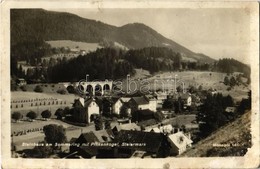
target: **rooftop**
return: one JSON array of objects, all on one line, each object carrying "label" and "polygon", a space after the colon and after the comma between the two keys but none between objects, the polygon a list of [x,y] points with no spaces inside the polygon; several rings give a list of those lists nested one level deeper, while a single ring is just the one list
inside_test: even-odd
[{"label": "rooftop", "polygon": [[149,104],[149,102],[143,97],[132,97],[132,98],[136,104],[141,105]]},{"label": "rooftop", "polygon": [[162,144],[163,141],[165,136],[163,134],[159,133],[150,132],[136,131],[125,130],[121,130],[116,137],[114,141],[116,142],[123,143],[121,142],[130,143],[145,143],[145,146],[131,146],[130,148],[136,149],[137,150],[150,152],[155,153],[157,153]]},{"label": "rooftop", "polygon": [[174,143],[175,146],[179,148],[183,148],[181,147],[189,145],[194,141],[191,140],[185,135],[181,132],[177,132],[177,133],[172,134],[168,136],[169,140],[173,143]]}]

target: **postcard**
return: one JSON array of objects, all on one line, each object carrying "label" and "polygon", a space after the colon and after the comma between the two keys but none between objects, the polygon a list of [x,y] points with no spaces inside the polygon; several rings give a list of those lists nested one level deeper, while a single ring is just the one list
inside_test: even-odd
[{"label": "postcard", "polygon": [[1,6],[1,146],[2,168],[14,168],[161,168],[165,169],[176,168],[258,168],[260,159],[259,151],[259,7],[257,2],[213,2],[135,1],[7,1],[2,1]]}]

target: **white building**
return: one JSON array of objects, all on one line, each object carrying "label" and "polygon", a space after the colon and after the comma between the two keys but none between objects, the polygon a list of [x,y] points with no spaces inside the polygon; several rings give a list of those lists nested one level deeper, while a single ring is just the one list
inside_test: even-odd
[{"label": "white building", "polygon": [[95,100],[95,99],[92,98],[85,101],[86,114],[87,118],[87,122],[90,123],[91,121],[92,115],[99,114],[99,107]]},{"label": "white building", "polygon": [[191,147],[193,145],[191,145],[193,141],[184,134],[182,133],[184,132],[178,132],[170,135],[168,135],[168,139],[171,144],[171,155],[179,155],[186,151],[187,147]]},{"label": "white building", "polygon": [[115,101],[112,106],[113,113],[120,114],[121,108],[122,110],[123,102],[120,100],[122,99],[119,99],[115,100]]},{"label": "white building", "polygon": [[149,110],[156,112],[157,108],[157,100],[154,96],[150,95],[145,95],[145,98],[148,100],[149,104]]},{"label": "white building", "polygon": [[18,86],[22,86],[27,84],[26,80],[22,78],[18,78],[20,79],[17,79],[17,84]]}]

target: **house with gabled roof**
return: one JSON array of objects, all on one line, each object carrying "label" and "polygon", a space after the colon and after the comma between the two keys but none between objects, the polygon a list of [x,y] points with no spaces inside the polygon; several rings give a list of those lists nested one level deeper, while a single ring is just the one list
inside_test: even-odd
[{"label": "house with gabled roof", "polygon": [[131,98],[129,97],[122,97],[120,98],[123,103],[128,103]]},{"label": "house with gabled roof", "polygon": [[[91,146],[92,143],[103,143],[110,142],[114,139],[114,135],[112,131],[113,130],[101,130],[97,131],[92,131],[87,133],[83,133],[76,139],[71,140],[71,144],[72,146],[70,146],[70,153],[73,154],[75,155],[73,156],[80,156],[84,158],[92,158],[96,156],[97,156],[98,152],[99,146]],[[77,146],[73,146],[76,145],[79,145]],[[74,145],[72,144],[74,143]],[[75,152],[77,153],[74,153]]]},{"label": "house with gabled roof", "polygon": [[115,113],[119,115],[122,108],[123,104],[122,100],[119,98],[113,98],[112,106],[112,110],[114,114]]},{"label": "house with gabled roof", "polygon": [[112,129],[113,133],[115,134],[122,130],[131,130],[135,131],[133,130],[140,131],[141,131],[141,127],[136,124],[137,123],[129,123],[125,124],[121,124],[121,125],[116,124]]},{"label": "house with gabled roof", "polygon": [[94,98],[91,98],[85,101],[85,106],[86,110],[87,118],[88,123],[92,122],[92,116],[93,116],[100,113],[99,107]]},{"label": "house with gabled roof", "polygon": [[168,139],[171,144],[171,149],[170,154],[173,155],[179,155],[186,151],[187,148],[192,146],[193,141],[189,138],[182,132],[178,132],[170,135],[168,135]]},{"label": "house with gabled roof", "polygon": [[136,131],[126,130],[121,130],[116,136],[114,141],[113,142],[121,143],[125,143],[134,144],[130,146],[126,145],[124,147],[124,144],[119,147],[118,151],[127,152],[126,150],[131,150],[129,156],[130,157],[137,151],[141,151],[145,152],[145,156],[151,156],[159,158],[168,156],[170,151],[170,144],[167,139],[167,138],[164,134],[151,132]]},{"label": "house with gabled roof", "polygon": [[152,97],[154,96],[148,95],[146,96],[133,97],[129,100],[129,104],[131,104],[133,108],[133,109],[138,110],[143,110],[148,109],[155,112],[157,107],[157,102],[156,98]]},{"label": "house with gabled roof", "polygon": [[173,133],[174,128],[173,128],[171,124],[167,124],[169,125],[160,125],[156,127],[150,128],[146,128],[146,130],[144,131],[151,132],[160,133],[169,134]]},{"label": "house with gabled roof", "polygon": [[87,123],[88,123],[92,122],[93,116],[100,113],[99,106],[95,100],[94,98],[85,99],[81,98],[77,99],[76,98],[73,104],[73,107],[78,109],[81,111],[76,115],[74,115],[76,120],[77,118],[79,121],[83,121]]},{"label": "house with gabled roof", "polygon": [[142,97],[132,97],[129,102],[133,105],[134,108],[136,108],[136,110],[140,110],[149,109],[149,101],[145,99],[145,98],[141,96]]}]

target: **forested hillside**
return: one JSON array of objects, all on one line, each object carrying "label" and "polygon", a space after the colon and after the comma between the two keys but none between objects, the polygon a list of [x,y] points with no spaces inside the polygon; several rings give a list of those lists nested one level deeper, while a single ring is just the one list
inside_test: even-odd
[{"label": "forested hillside", "polygon": [[[41,57],[45,54],[48,54],[49,49],[44,42],[51,40],[69,40],[86,42],[91,43],[98,43],[106,47],[110,44],[116,42],[121,44],[130,49],[138,49],[155,46],[156,47],[166,47],[183,54],[188,58],[192,58],[201,63],[208,62],[206,63],[211,63],[215,60],[205,55],[197,54],[175,42],[163,36],[151,28],[143,24],[137,23],[125,25],[121,27],[112,26],[98,21],[82,18],[76,15],[62,12],[54,12],[41,9],[11,9],[11,57],[20,60],[30,59],[33,57]],[[35,50],[46,49],[48,52],[38,54]]]}]

